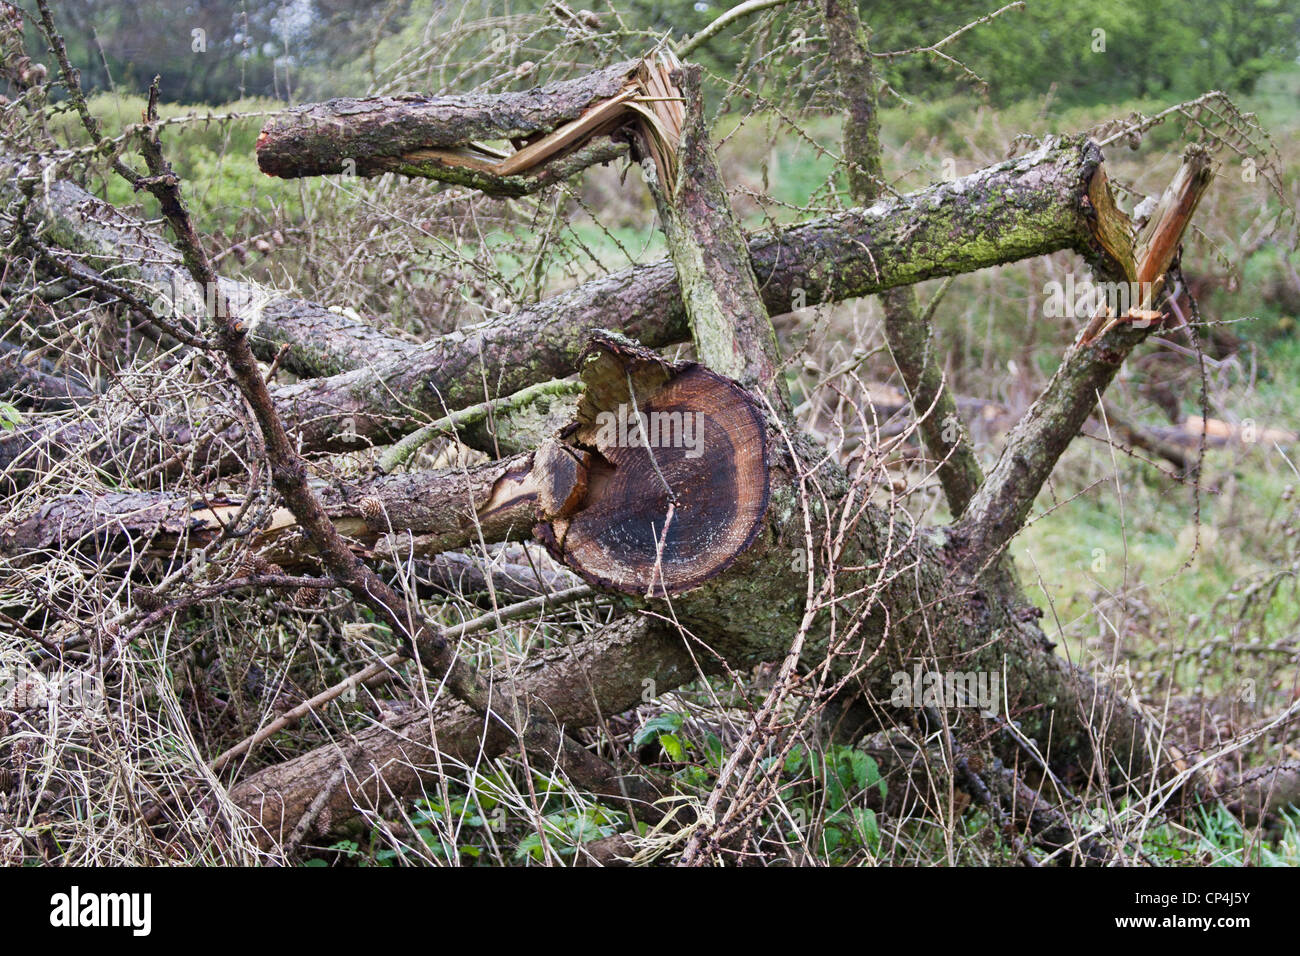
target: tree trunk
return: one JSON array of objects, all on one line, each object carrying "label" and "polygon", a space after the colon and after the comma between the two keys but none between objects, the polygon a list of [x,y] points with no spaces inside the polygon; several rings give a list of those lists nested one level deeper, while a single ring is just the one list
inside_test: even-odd
[{"label": "tree trunk", "polygon": [[[283,343],[291,346],[283,363],[292,370],[318,375],[339,364],[364,366],[274,389],[276,408],[305,451],[340,451],[388,442],[445,413],[483,401],[485,378],[501,396],[572,372],[592,330],[609,328],[654,348],[690,337],[674,267],[660,262],[605,276],[507,317],[455,332],[418,346],[392,340],[313,303],[282,297],[245,284],[222,284],[259,354],[269,359]],[[749,255],[765,306],[773,315],[1065,249],[1087,250],[1094,243],[1084,198],[1101,158],[1096,146],[1081,140],[1049,141],[1034,153],[915,194],[749,239]],[[236,468],[239,459],[220,450],[241,445],[241,430],[233,424],[210,435],[195,434],[189,422],[141,422],[106,439],[91,423],[29,428],[0,436],[0,470],[10,468],[10,480],[31,476],[74,450],[105,470],[128,474],[158,462],[158,447],[188,447],[195,460],[219,468]],[[83,255],[89,268],[107,270],[124,241],[150,251],[143,261],[113,274],[138,281],[154,294],[180,304],[180,316],[202,315],[205,298],[186,274],[176,252],[128,218],[64,182],[34,209],[44,219],[48,241]],[[394,411],[388,396],[403,394],[406,411]],[[21,165],[10,160],[3,183]]]}]

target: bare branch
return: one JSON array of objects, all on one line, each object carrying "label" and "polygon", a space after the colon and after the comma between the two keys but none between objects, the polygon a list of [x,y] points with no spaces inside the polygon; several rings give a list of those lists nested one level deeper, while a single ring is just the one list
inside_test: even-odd
[{"label": "bare branch", "polygon": [[[592,165],[611,161],[626,153],[627,146],[607,136],[630,117],[625,101],[633,94],[628,81],[637,64],[626,61],[582,77],[523,92],[427,97],[412,94],[358,99],[347,98],[293,108],[265,124],[257,144],[258,165],[267,174],[286,178],[334,174],[374,176],[392,172],[462,184],[493,195],[520,196],[539,190]],[[477,141],[511,139],[518,146],[512,154],[501,153]]]}]

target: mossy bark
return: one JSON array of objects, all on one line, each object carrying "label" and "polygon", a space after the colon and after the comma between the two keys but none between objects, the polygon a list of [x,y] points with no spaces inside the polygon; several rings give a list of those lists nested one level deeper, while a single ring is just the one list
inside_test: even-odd
[{"label": "mossy bark", "polygon": [[[223,280],[221,290],[244,318],[251,344],[264,359],[276,355],[281,344],[291,345],[281,364],[301,375],[318,376],[340,366],[346,371],[274,389],[277,409],[306,452],[341,451],[389,442],[449,412],[482,402],[484,376],[503,397],[545,380],[569,376],[594,329],[612,329],[653,347],[680,342],[691,336],[673,264],[663,261],[602,277],[501,319],[458,330],[418,346],[402,342],[315,304]],[[940,276],[957,274],[1064,249],[1089,249],[1094,242],[1084,199],[1101,157],[1095,146],[1079,139],[1046,142],[1033,153],[910,195],[748,239],[749,258],[767,311],[774,315],[825,302],[841,301]],[[149,296],[177,296],[197,313],[204,302],[175,251],[137,222],[68,183],[56,182],[40,212],[49,224],[46,236],[61,247],[90,254],[89,266],[117,264],[118,274],[137,280]],[[105,442],[96,427],[37,427],[0,435],[0,470],[24,455],[35,461],[58,460],[76,448],[109,470],[142,468],[163,444],[139,441],[156,427],[171,446],[194,445],[194,459],[217,469],[238,466],[236,457],[211,451],[241,444],[237,428],[198,440],[188,422],[142,422],[137,430],[119,429],[120,438]],[[120,263],[120,248],[141,248],[140,260]],[[402,395],[405,409],[393,408],[393,394]],[[7,179],[0,177],[0,197],[5,194]]]}]

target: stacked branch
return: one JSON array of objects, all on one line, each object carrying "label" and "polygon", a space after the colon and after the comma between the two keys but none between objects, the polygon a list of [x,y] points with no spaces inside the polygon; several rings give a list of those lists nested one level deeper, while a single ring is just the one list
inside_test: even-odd
[{"label": "stacked branch", "polygon": [[[324,307],[242,283],[219,281],[218,291],[237,310],[257,353],[267,360],[288,344],[281,364],[311,378],[272,390],[277,411],[306,452],[333,452],[385,444],[454,411],[572,373],[593,329],[609,329],[656,348],[691,337],[675,268],[666,261],[605,276],[506,316],[413,346],[346,319]],[[1101,158],[1096,146],[1082,140],[1049,140],[1032,153],[910,195],[748,239],[749,258],[766,309],[773,315],[1067,249],[1087,252],[1094,243],[1083,196]],[[31,215],[37,237],[75,255],[91,270],[112,276],[143,301],[178,303],[178,317],[200,316],[209,300],[185,272],[176,251],[112,208],[62,180],[46,193],[36,189],[43,171],[10,158],[0,190],[13,196],[24,182],[36,192]],[[0,469],[17,481],[70,454],[81,454],[106,470],[128,473],[157,463],[160,448],[192,447],[194,461],[220,469],[240,466],[224,449],[240,446],[242,434],[236,422],[196,435],[190,422],[140,420],[106,440],[92,423],[42,425],[0,436]],[[119,262],[119,249],[139,250],[142,255]],[[495,394],[484,395],[482,382],[492,383]]]},{"label": "stacked branch", "polygon": [[[710,395],[692,407],[689,399],[699,367],[675,368],[613,336],[597,336],[584,369],[588,382],[583,411],[562,441],[563,489],[539,515],[559,507],[561,519],[540,522],[536,530],[554,553],[600,587],[648,596],[674,593],[673,616],[707,651],[712,667],[733,669],[758,661],[794,661],[813,669],[829,664],[832,677],[850,682],[873,711],[877,726],[888,722],[889,675],[920,661],[937,670],[985,670],[1007,675],[1008,718],[1057,765],[1101,769],[1112,781],[1139,786],[1173,780],[1186,765],[1158,745],[1159,732],[1143,713],[1054,654],[1032,611],[982,578],[967,549],[957,536],[907,526],[897,515],[860,500],[861,486],[819,457],[806,460],[781,426],[781,390],[762,372],[776,361],[767,316],[735,232],[726,228],[727,207],[705,137],[687,135],[676,154],[679,169],[660,194],[673,258],[685,287],[700,290],[685,301],[702,364],[728,369],[758,390],[751,398]],[[628,404],[639,393],[650,409],[696,410],[726,452],[722,471],[692,467],[684,455],[648,447],[610,447],[594,440],[594,416]],[[807,538],[834,552],[838,589],[865,596],[837,623],[803,598],[806,575],[793,569],[791,550]],[[275,801],[298,801],[316,758],[310,755],[259,778],[258,786],[276,785]],[[1098,348],[1129,347],[1126,327],[1105,332]],[[707,576],[688,573],[674,588],[672,574],[702,562],[717,568]],[[736,505],[728,521],[700,504],[713,498]],[[1094,256],[1106,255],[1095,217],[1090,224]],[[625,497],[618,481],[638,482],[650,492]],[[374,758],[380,759],[394,744],[376,737]],[[1077,198],[1080,209],[1095,208],[1083,199],[1096,180],[1088,180]],[[662,406],[656,400],[667,390],[687,397]],[[810,480],[821,489],[817,508],[806,497]],[[884,569],[909,568],[908,574],[879,576]],[[1059,836],[1059,816],[1043,827]],[[753,518],[744,518],[745,502],[753,500]],[[845,629],[856,652],[844,653]],[[737,342],[757,343],[754,350],[737,350]],[[595,532],[574,541],[569,537],[588,528]],[[758,471],[737,485],[747,466]],[[618,670],[612,661],[599,673]]]},{"label": "stacked branch", "polygon": [[[922,528],[878,502],[879,476],[868,455],[848,474],[795,430],[770,317],[793,306],[856,296],[1068,248],[1112,276],[1167,286],[1181,238],[1211,175],[1205,155],[1192,152],[1144,231],[1138,234],[1113,202],[1096,145],[1080,140],[1049,140],[1032,153],[944,185],[755,239],[741,233],[706,133],[697,72],[662,54],[565,84],[504,96],[338,102],[304,109],[267,127],[258,160],[278,176],[339,172],[350,158],[362,174],[414,170],[500,193],[526,190],[619,133],[632,156],[655,164],[654,188],[671,261],[606,277],[511,316],[413,347],[382,348],[374,362],[272,391],[264,386],[238,322],[204,312],[257,419],[284,507],[245,533],[282,564],[316,559],[407,639],[413,653],[457,698],[354,736],[341,779],[337,746],[322,748],[237,781],[230,797],[259,823],[260,840],[272,846],[325,805],[336,822],[415,789],[453,764],[516,746],[550,757],[606,799],[619,800],[632,786],[565,736],[635,704],[648,677],[661,694],[704,673],[780,661],[782,681],[800,682],[817,705],[858,706],[869,730],[914,719],[889,707],[892,674],[914,668],[1002,674],[1006,712],[986,736],[995,761],[1018,762],[1026,745],[1053,770],[1071,769],[1112,785],[1213,795],[1199,771],[1162,743],[1158,727],[1133,703],[1058,657],[1017,589],[993,572],[1069,441],[1077,434],[1124,357],[1150,332],[1154,298],[1132,315],[1104,317],[1084,330],[986,478],[963,467],[960,517],[951,528]],[[559,562],[633,611],[584,639],[526,660],[516,673],[467,673],[442,635],[366,569],[372,560],[527,538],[544,544]],[[391,441],[431,419],[480,402],[483,377],[510,393],[578,370],[584,390],[573,421],[525,454],[447,475],[415,472],[318,487],[296,450],[329,451]],[[216,541],[246,515],[239,500],[130,492],[61,498],[2,527],[0,545],[14,561],[58,549],[103,562],[146,549],[162,557]],[[50,189],[38,194],[25,180],[41,224],[31,239],[38,249],[75,249],[92,270],[109,271],[105,236],[131,233],[132,226]],[[753,814],[754,768],[738,767],[739,750],[708,800],[707,826],[692,831],[682,859],[707,863],[744,834]],[[144,286],[172,283],[182,264],[195,288],[221,285],[203,260],[157,153],[150,162],[185,255],[129,275]],[[79,452],[74,426],[34,425],[0,447],[0,465]],[[1025,794],[1018,776],[976,768],[968,740],[951,739],[963,778],[996,808]],[[898,335],[895,356],[918,359],[909,387],[915,412],[934,386],[924,349]],[[692,337],[697,363],[665,363],[651,348]],[[1063,844],[1062,818],[1035,804],[1038,830]],[[752,740],[773,732],[771,707],[755,713]],[[1078,840],[1078,852],[1099,860],[1097,844]],[[411,411],[395,414],[389,396],[401,395]],[[485,140],[514,140],[499,156]],[[301,329],[291,308],[277,324]],[[340,353],[351,334],[338,325]]]}]

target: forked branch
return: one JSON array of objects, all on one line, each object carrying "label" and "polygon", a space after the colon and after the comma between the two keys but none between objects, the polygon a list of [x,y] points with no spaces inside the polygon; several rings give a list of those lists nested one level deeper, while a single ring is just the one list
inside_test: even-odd
[{"label": "forked branch", "polygon": [[1114,204],[1104,180],[1094,181],[1093,206],[1098,248],[1108,254],[1112,279],[1138,291],[1135,304],[1121,315],[1108,315],[1104,304],[1080,333],[1042,393],[1010,433],[1000,457],[953,530],[970,570],[977,571],[1004,548],[1021,528],[1037,496],[1067,446],[1078,433],[1129,353],[1159,326],[1160,312],[1152,309],[1158,294],[1168,290],[1170,272],[1175,262],[1182,236],[1198,203],[1214,177],[1210,158],[1201,148],[1189,147],[1184,161],[1141,234],[1137,232]]}]

